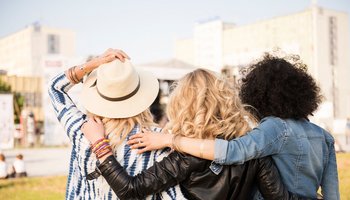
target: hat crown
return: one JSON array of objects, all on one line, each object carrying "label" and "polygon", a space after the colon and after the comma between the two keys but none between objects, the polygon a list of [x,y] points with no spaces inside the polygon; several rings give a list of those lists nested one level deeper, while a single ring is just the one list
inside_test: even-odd
[{"label": "hat crown", "polygon": [[135,116],[144,111],[152,104],[158,93],[159,89],[159,82],[151,73],[144,71],[135,69],[127,59],[124,63],[116,59],[115,61],[101,65],[100,67],[90,73],[86,78],[83,85],[83,90],[81,94],[81,100],[83,105],[86,110],[101,117],[114,118],[126,118]]},{"label": "hat crown", "polygon": [[97,82],[96,86],[99,92],[103,95],[110,98],[118,98],[126,96],[130,94],[138,87],[139,83],[139,78],[138,74],[128,59],[123,62],[117,59],[113,61],[102,65],[97,69]]}]

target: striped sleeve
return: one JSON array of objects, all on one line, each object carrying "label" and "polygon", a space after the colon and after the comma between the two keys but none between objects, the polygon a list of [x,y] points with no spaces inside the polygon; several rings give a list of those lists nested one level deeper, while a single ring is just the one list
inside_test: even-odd
[{"label": "striped sleeve", "polygon": [[66,76],[64,72],[62,72],[52,79],[49,85],[48,91],[50,98],[52,104],[56,115],[59,121],[63,126],[70,140],[74,143],[77,138],[81,138],[82,131],[73,131],[80,127],[83,122],[86,118],[86,115],[81,112],[74,103],[71,99],[68,94],[69,89],[71,89],[74,85],[69,80]]}]

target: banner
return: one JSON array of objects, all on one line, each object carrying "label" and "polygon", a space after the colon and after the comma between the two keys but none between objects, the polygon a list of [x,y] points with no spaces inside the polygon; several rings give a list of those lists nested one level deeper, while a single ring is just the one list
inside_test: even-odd
[{"label": "banner", "polygon": [[14,120],[13,99],[13,95],[11,94],[0,94],[0,145],[0,149],[9,149],[14,147],[14,140],[13,136],[14,130]]}]

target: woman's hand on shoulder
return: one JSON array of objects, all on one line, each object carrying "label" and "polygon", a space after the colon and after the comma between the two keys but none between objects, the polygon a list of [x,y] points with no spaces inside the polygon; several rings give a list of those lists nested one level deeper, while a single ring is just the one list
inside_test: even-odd
[{"label": "woman's hand on shoulder", "polygon": [[82,125],[81,130],[85,136],[90,142],[92,144],[96,142],[98,140],[105,137],[105,131],[104,126],[100,118],[96,117],[91,117]]},{"label": "woman's hand on shoulder", "polygon": [[140,154],[149,151],[160,149],[162,149],[166,147],[171,147],[172,145],[172,141],[173,135],[171,134],[165,134],[153,132],[146,129],[143,129],[141,133],[138,133],[130,137],[129,141],[127,142],[131,147],[133,149],[139,149],[138,152]]}]

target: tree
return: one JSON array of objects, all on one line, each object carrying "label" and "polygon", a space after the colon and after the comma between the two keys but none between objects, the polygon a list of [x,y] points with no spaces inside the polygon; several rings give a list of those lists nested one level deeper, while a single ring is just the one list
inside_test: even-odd
[{"label": "tree", "polygon": [[0,80],[0,93],[10,93],[11,91],[11,86],[9,84],[5,82],[1,79]]},{"label": "tree", "polygon": [[[17,125],[20,121],[21,110],[22,110],[24,103],[24,98],[21,94],[16,92],[12,92],[14,95],[13,94],[14,102],[14,120]],[[0,93],[11,93],[11,87],[11,86],[0,78]]]}]

